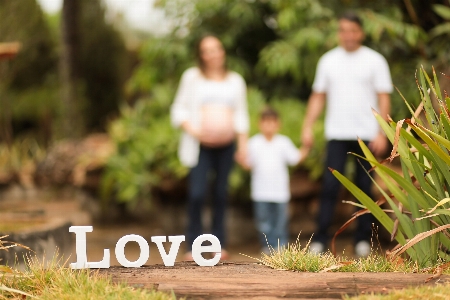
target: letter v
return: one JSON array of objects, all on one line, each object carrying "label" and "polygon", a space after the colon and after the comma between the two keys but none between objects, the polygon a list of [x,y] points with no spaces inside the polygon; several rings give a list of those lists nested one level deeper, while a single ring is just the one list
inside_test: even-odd
[{"label": "letter v", "polygon": [[155,236],[151,237],[151,241],[155,243],[157,246],[162,259],[165,266],[174,266],[174,264],[181,242],[185,241],[185,236],[183,235],[179,235],[181,236],[169,236],[169,240],[172,244],[170,248],[169,252],[167,255],[166,253],[162,243],[167,241],[165,236]]}]

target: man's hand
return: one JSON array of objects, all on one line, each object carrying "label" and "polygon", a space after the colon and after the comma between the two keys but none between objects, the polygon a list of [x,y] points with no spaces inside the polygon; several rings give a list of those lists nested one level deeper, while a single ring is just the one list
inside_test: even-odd
[{"label": "man's hand", "polygon": [[388,141],[386,137],[381,133],[379,133],[369,144],[368,146],[369,148],[376,157],[379,157],[384,154],[387,149],[388,143]]},{"label": "man's hand", "polygon": [[301,136],[302,147],[306,148],[311,149],[314,143],[314,139],[313,128],[315,122],[318,118],[324,109],[326,100],[326,93],[321,93],[313,92],[308,100],[308,104],[303,124],[303,128]]}]

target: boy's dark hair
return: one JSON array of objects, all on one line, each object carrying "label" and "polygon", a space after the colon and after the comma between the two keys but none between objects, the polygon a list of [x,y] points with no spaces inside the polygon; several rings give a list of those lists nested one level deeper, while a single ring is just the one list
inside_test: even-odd
[{"label": "boy's dark hair", "polygon": [[363,23],[361,19],[355,12],[351,11],[347,11],[340,15],[338,20],[345,20],[350,21],[357,24],[362,28],[363,28]]},{"label": "boy's dark hair", "polygon": [[274,109],[270,107],[266,107],[262,112],[261,110],[260,116],[260,120],[262,120],[272,118],[277,120],[279,119],[279,115],[277,111]]}]

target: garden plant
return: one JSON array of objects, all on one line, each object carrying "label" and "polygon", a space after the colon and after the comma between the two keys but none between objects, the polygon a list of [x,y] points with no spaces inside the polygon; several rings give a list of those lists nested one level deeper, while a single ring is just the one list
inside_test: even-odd
[{"label": "garden plant", "polygon": [[[450,245],[449,231],[450,225],[450,199],[449,195],[450,179],[450,110],[450,99],[446,93],[442,95],[436,74],[433,68],[433,81],[427,74],[423,67],[419,70],[418,87],[422,102],[415,112],[405,99],[405,102],[413,117],[395,122],[391,120],[385,121],[376,111],[374,114],[387,137],[393,145],[393,149],[389,159],[379,163],[365,144],[361,140],[359,143],[365,156],[358,159],[367,159],[372,165],[372,169],[387,186],[386,192],[373,180],[382,195],[382,199],[371,199],[358,188],[351,181],[335,170],[330,170],[336,177],[360,202],[365,210],[358,213],[372,213],[376,218],[391,234],[391,238],[396,240],[400,244],[388,254],[392,259],[406,252],[410,259],[422,267],[428,267],[436,265],[440,261],[448,261]],[[392,170],[387,164],[397,157],[400,161],[403,174],[399,174]],[[387,201],[391,210],[384,210],[379,206]],[[389,212],[394,213],[394,220],[390,217]]]}]

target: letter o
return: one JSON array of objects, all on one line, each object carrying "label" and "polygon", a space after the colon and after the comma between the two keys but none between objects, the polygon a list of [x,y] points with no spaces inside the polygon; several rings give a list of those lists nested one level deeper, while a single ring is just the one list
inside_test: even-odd
[{"label": "letter o", "polygon": [[[132,234],[130,235],[126,235],[119,239],[116,245],[115,253],[117,260],[122,266],[127,267],[140,267],[146,263],[149,257],[150,253],[149,246],[147,242],[143,237],[139,235]],[[132,241],[137,242],[140,248],[140,255],[138,259],[134,262],[130,262],[125,256],[124,250],[127,243]]]}]

